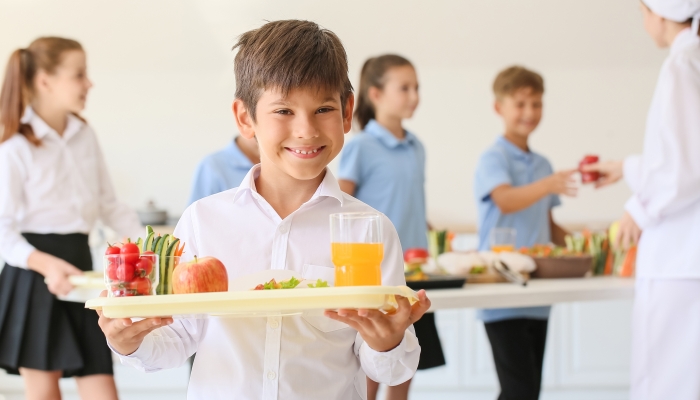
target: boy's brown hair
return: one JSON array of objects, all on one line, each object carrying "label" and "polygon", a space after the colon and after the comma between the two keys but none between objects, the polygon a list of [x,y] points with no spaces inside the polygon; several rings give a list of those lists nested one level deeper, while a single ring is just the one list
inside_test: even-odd
[{"label": "boy's brown hair", "polygon": [[511,66],[498,74],[493,84],[493,92],[497,99],[501,99],[506,96],[512,95],[521,88],[530,88],[535,93],[541,94],[544,93],[544,82],[542,76],[535,72],[520,66]]},{"label": "boy's brown hair", "polygon": [[347,100],[353,89],[348,76],[348,64],[346,52],[339,38],[332,32],[311,21],[293,20],[281,20],[267,23],[261,27],[242,34],[232,49],[238,49],[234,63],[236,86],[235,96],[242,100],[254,122],[256,118],[256,105],[263,91],[267,89],[279,90],[285,96],[292,90],[300,87],[331,91],[340,93],[341,105],[344,109]]}]

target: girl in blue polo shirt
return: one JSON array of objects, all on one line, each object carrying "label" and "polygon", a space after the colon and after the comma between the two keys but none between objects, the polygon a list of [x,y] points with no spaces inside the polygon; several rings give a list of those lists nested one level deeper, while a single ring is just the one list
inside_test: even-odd
[{"label": "girl in blue polo shirt", "polygon": [[[359,92],[357,98],[355,117],[363,132],[345,144],[340,161],[339,183],[342,190],[385,214],[397,229],[402,248],[427,248],[427,226],[424,188],[425,174],[425,150],[418,138],[403,128],[402,121],[412,116],[419,102],[418,83],[415,69],[407,59],[397,55],[384,55],[366,60],[362,69]],[[422,350],[418,369],[426,369],[446,364],[432,314],[426,314],[414,325]],[[388,399],[407,399],[410,381],[388,389]],[[368,379],[368,400],[376,399],[378,384]]]}]

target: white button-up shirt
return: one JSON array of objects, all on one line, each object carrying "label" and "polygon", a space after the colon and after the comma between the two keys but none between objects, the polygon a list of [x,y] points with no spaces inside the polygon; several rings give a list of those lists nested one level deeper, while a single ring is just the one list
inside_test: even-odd
[{"label": "white button-up shirt", "polygon": [[624,166],[624,176],[634,195],[630,198],[625,207],[643,232],[638,248],[637,263],[637,276],[652,278],[700,278],[700,38],[687,29],[678,34],[662,67],[648,116],[643,154],[626,158]]},{"label": "white button-up shirt", "polygon": [[35,250],[21,235],[21,233],[54,233],[58,234],[89,233],[98,218],[124,236],[138,237],[142,230],[136,213],[117,200],[96,136],[91,128],[77,117],[69,115],[65,132],[61,136],[42,120],[31,107],[27,107],[21,123],[30,124],[35,134],[42,142],[40,146],[32,145],[22,134],[16,134],[0,145],[0,255],[8,264],[26,269],[28,256]]},{"label": "white button-up shirt", "polygon": [[[123,363],[144,371],[153,371],[181,366],[193,352],[197,353],[188,391],[188,399],[204,400],[227,399],[281,399],[290,400],[313,399],[366,399],[366,375],[382,384],[397,385],[412,377],[418,365],[420,347],[411,327],[398,347],[382,354],[371,349],[353,328],[323,316],[302,314],[298,316],[247,318],[176,319],[173,324],[150,333],[135,353],[120,357]],[[323,181],[311,199],[283,220],[255,190],[255,178],[259,173],[259,165],[249,172],[240,187],[199,200],[187,209],[177,225],[175,235],[186,243],[186,258],[212,256],[222,261],[227,268],[229,280],[265,270],[292,270],[298,278],[334,280],[334,269],[331,261],[329,214],[341,212],[367,212],[373,209],[341,191],[336,180],[328,169]],[[387,285],[405,285],[401,247],[396,230],[385,215],[382,219],[383,229],[384,259],[382,263],[382,284]]]}]

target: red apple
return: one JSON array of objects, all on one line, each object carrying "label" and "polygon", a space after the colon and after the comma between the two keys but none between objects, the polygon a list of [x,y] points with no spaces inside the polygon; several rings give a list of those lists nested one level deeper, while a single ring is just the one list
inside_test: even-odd
[{"label": "red apple", "polygon": [[174,270],[172,276],[172,287],[174,295],[175,294],[214,292],[224,292],[228,291],[228,277],[226,269],[222,262],[213,257],[196,258],[196,255],[193,261],[179,264]]}]

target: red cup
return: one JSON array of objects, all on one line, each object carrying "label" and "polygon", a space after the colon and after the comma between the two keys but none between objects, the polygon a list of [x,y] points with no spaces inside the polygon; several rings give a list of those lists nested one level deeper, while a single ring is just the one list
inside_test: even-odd
[{"label": "red cup", "polygon": [[599,172],[595,171],[591,172],[584,172],[582,169],[583,166],[598,163],[600,158],[596,155],[587,155],[579,162],[579,171],[581,174],[582,183],[585,184],[589,183],[593,183],[599,180],[600,176]]}]

